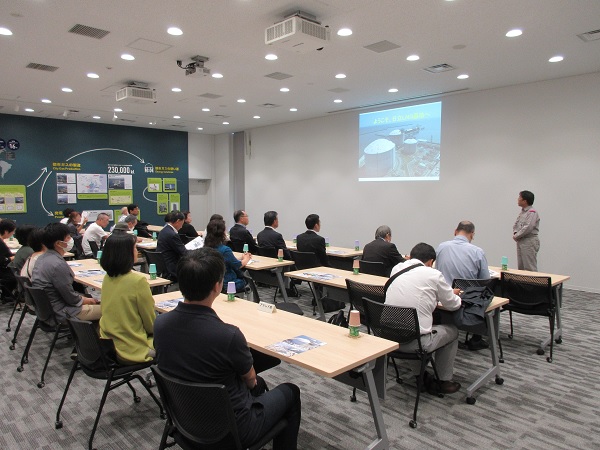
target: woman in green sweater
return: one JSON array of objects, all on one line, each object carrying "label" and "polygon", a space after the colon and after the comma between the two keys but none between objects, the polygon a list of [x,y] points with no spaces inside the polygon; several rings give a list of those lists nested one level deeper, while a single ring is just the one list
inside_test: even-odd
[{"label": "woman in green sweater", "polygon": [[153,330],[155,318],[154,301],[147,281],[143,275],[132,270],[134,263],[137,259],[136,238],[132,235],[121,233],[112,235],[107,239],[102,252],[100,263],[106,274],[103,281],[101,298],[102,316],[100,323],[100,334],[102,338],[113,339],[119,361],[124,364],[134,364],[152,360],[155,355],[153,344]]}]

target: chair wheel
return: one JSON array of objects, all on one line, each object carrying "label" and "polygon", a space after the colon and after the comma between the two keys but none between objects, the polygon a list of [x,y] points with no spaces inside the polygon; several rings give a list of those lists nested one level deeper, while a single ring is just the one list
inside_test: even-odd
[{"label": "chair wheel", "polygon": [[513,339],[513,335],[511,334],[509,334],[508,337],[508,339]]},{"label": "chair wheel", "polygon": [[504,381],[504,379],[500,377],[496,377],[495,382],[499,385],[503,385]]},{"label": "chair wheel", "polygon": [[44,382],[40,382],[37,384],[38,388],[42,388],[45,387],[45,383]]},{"label": "chair wheel", "polygon": [[166,412],[165,414],[164,412],[160,414],[160,418],[164,420],[168,419],[167,418]]},{"label": "chair wheel", "polygon": [[357,400],[356,396],[355,395],[351,395],[350,397],[350,401],[352,402],[356,402]]},{"label": "chair wheel", "polygon": [[139,403],[141,402],[141,398],[138,396],[134,396],[134,401],[135,403]]},{"label": "chair wheel", "polygon": [[12,343],[9,347],[10,350],[14,350],[15,349],[15,345],[13,344]]},{"label": "chair wheel", "polygon": [[24,368],[23,366],[19,366],[17,369],[18,372],[23,372]]},{"label": "chair wheel", "polygon": [[503,363],[506,361],[502,358],[500,358],[499,361],[499,363]]},{"label": "chair wheel", "polygon": [[557,344],[562,344],[563,340],[562,342],[562,337],[561,337],[555,340],[556,345]]},{"label": "chair wheel", "polygon": [[409,423],[409,426],[414,429],[417,428],[417,422],[415,420],[411,420]]},{"label": "chair wheel", "polygon": [[546,359],[548,363],[552,363],[552,358],[551,357],[547,357]]},{"label": "chair wheel", "polygon": [[8,326],[6,329],[6,332],[10,332],[11,330],[10,326],[9,328]]},{"label": "chair wheel", "polygon": [[396,378],[396,383],[399,384],[403,384],[403,380],[400,378]]},{"label": "chair wheel", "polygon": [[439,393],[437,394],[438,398],[444,398],[444,394],[443,393]]},{"label": "chair wheel", "polygon": [[466,402],[470,405],[474,405],[476,402],[476,398],[474,397],[467,397]]},{"label": "chair wheel", "polygon": [[538,348],[536,352],[539,355],[544,355],[545,351],[544,349],[540,348]]},{"label": "chair wheel", "polygon": [[55,424],[55,429],[62,429],[63,425],[63,422],[61,421],[56,421]]}]

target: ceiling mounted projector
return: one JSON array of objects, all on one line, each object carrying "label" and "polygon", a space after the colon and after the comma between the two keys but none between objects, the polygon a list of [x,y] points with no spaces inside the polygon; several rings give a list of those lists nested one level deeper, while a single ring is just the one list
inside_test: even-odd
[{"label": "ceiling mounted projector", "polygon": [[281,21],[269,27],[265,31],[265,44],[271,45],[301,53],[306,53],[315,50],[320,50],[330,41],[330,31],[328,27],[322,25],[316,21],[316,17],[304,12],[299,11]]},{"label": "ceiling mounted projector", "polygon": [[177,60],[177,66],[185,70],[185,75],[193,77],[204,77],[210,75],[210,69],[204,67],[204,63],[210,59],[207,57],[197,55],[191,57],[192,62],[186,65],[183,65],[181,60]]},{"label": "ceiling mounted projector", "polygon": [[156,103],[156,90],[148,88],[146,83],[131,81],[127,87],[119,89],[116,93],[116,101],[126,101],[136,103],[146,103],[151,102]]}]

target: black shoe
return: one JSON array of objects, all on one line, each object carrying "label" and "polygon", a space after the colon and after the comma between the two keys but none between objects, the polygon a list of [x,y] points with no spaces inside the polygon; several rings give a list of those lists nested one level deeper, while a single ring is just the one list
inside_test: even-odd
[{"label": "black shoe", "polygon": [[476,351],[489,348],[489,345],[486,341],[482,339],[474,340],[475,339],[470,339],[467,344],[467,348],[472,351]]},{"label": "black shoe", "polygon": [[286,293],[288,297],[298,297],[298,291],[294,288],[286,288]]},{"label": "black shoe", "polygon": [[440,381],[432,380],[427,387],[427,391],[430,395],[451,394],[457,392],[461,387],[460,383],[449,381]]}]

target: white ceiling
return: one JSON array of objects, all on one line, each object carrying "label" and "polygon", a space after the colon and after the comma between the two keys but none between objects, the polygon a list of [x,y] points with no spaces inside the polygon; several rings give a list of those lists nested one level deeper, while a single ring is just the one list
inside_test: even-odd
[{"label": "white ceiling", "polygon": [[[11,1],[0,1],[0,26],[11,29],[13,36],[0,36],[0,113],[64,119],[64,110],[73,110],[65,120],[91,121],[215,134],[322,116],[349,109],[460,90],[474,91],[600,71],[600,40],[585,43],[577,34],[600,29],[600,0],[162,0],[31,0]],[[264,29],[298,9],[311,13],[331,29],[331,41],[321,50],[301,54],[264,45]],[[157,92],[157,103],[116,103],[115,91],[132,80],[145,82]],[[225,76],[221,79],[186,77],[175,61],[189,62],[192,55],[209,56],[206,67]],[[77,23],[111,32],[100,40],[67,32]],[[363,47],[385,40],[401,46],[380,54]],[[439,74],[427,73],[423,68],[446,62],[457,69]],[[31,62],[60,67],[54,73],[25,68]],[[157,53],[137,49],[141,40],[165,49]],[[279,71],[293,76],[280,82],[264,76]],[[343,38],[335,34],[340,27],[351,27],[353,35]],[[522,37],[505,38],[506,31],[522,27]],[[172,25],[183,29],[182,36],[171,36],[165,31]],[[214,100],[198,97],[206,92],[222,96]],[[549,57],[562,54],[564,61],[550,64]],[[122,52],[136,56],[134,62],[120,59]],[[264,60],[266,53],[277,53],[278,61]],[[112,121],[114,107],[123,108],[116,121]],[[420,61],[410,62],[405,58],[412,54],[420,55]],[[86,78],[87,72],[99,73],[100,79]],[[269,109],[259,106],[267,102],[281,106]],[[470,76],[466,81],[455,78],[464,72]],[[346,73],[347,79],[335,79],[336,73]],[[73,89],[72,94],[60,91],[65,85]],[[288,86],[290,93],[280,93],[279,88]],[[42,97],[50,99],[52,104],[41,104]],[[172,87],[182,88],[182,93],[171,92]],[[398,93],[390,94],[388,88],[398,88]],[[339,88],[347,90],[338,94],[331,91]]]}]

